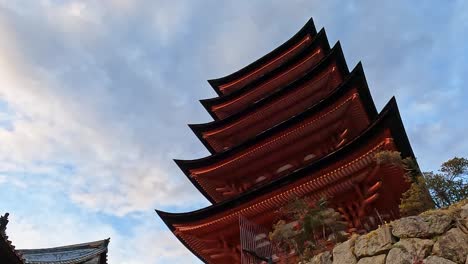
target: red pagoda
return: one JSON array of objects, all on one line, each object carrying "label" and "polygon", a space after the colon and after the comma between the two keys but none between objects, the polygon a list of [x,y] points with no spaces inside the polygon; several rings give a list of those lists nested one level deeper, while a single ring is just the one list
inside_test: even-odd
[{"label": "red pagoda", "polygon": [[215,121],[189,126],[212,154],[197,160],[175,160],[178,165],[192,183],[213,205],[193,212],[177,213],[157,212],[176,237],[190,250],[205,263],[258,263],[244,261],[245,251],[241,244],[241,221],[247,221],[268,230],[278,217],[280,208],[296,197],[315,201],[325,196],[348,224],[349,230],[359,230],[366,226],[375,226],[375,214],[386,222],[399,217],[399,205],[402,193],[410,187],[405,180],[403,169],[395,166],[377,164],[374,158],[375,154],[384,150],[399,151],[403,158],[414,156],[400,117],[396,102],[394,98],[378,113],[369,91],[362,67],[360,63],[349,73],[340,44],[330,48],[324,29],[317,32],[311,19],[299,32],[286,42],[255,62],[232,74],[209,82],[219,96],[201,101]]}]

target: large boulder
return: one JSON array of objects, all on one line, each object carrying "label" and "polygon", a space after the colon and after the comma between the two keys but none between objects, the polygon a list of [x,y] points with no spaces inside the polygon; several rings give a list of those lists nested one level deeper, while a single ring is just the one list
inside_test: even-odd
[{"label": "large boulder", "polygon": [[337,245],[333,250],[333,264],[355,264],[357,263],[357,259],[353,252],[356,237],[354,236],[348,240],[344,242]]},{"label": "large boulder", "polygon": [[430,238],[436,235],[440,235],[450,228],[453,220],[452,216],[445,214],[441,214],[434,213],[423,215],[406,217],[392,222],[392,232],[394,236],[401,238]]},{"label": "large boulder", "polygon": [[460,215],[458,219],[457,217],[457,224],[460,229],[466,233],[468,233],[468,203],[463,206],[462,206],[460,210]]},{"label": "large boulder", "polygon": [[438,256],[448,259],[452,261],[460,264],[464,264],[466,260],[468,253],[468,235],[464,233],[458,228],[452,228],[447,232],[443,235],[439,237],[433,248],[433,253]]},{"label": "large boulder", "polygon": [[327,252],[324,252],[314,256],[310,261],[305,264],[332,264],[332,255],[330,252],[326,251]]},{"label": "large boulder", "polygon": [[395,247],[402,249],[407,252],[413,257],[417,258],[418,259],[423,259],[429,255],[431,254],[432,248],[434,244],[434,241],[429,239],[409,238],[403,238],[398,242],[394,244],[394,248]]},{"label": "large boulder", "polygon": [[468,219],[468,203],[464,205],[463,205],[460,210],[460,217],[463,219]]},{"label": "large boulder", "polygon": [[430,256],[426,259],[425,259],[423,263],[426,264],[456,264],[455,262],[448,260],[447,259],[436,256]]},{"label": "large boulder", "polygon": [[392,235],[391,230],[389,226],[384,226],[367,234],[361,236],[356,239],[354,254],[359,258],[368,256],[372,256],[387,252],[392,248],[392,245],[395,241]]},{"label": "large boulder", "polygon": [[413,264],[413,257],[410,253],[405,250],[401,248],[395,247],[390,250],[387,256],[385,264]]},{"label": "large boulder", "polygon": [[380,254],[382,255],[379,255],[371,257],[365,257],[360,259],[357,264],[385,264],[386,255],[384,254]]}]

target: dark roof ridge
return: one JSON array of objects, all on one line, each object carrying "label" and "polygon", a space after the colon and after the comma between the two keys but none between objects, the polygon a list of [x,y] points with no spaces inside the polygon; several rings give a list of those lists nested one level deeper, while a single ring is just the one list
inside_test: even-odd
[{"label": "dark roof ridge", "polygon": [[277,68],[269,72],[243,87],[228,94],[223,95],[216,97],[204,99],[199,100],[204,107],[213,118],[214,119],[220,119],[211,111],[210,107],[215,104],[225,102],[237,97],[251,90],[255,87],[264,82],[268,81],[270,77],[272,77],[304,58],[304,55],[311,52],[318,46],[323,46],[325,50],[325,54],[328,54],[330,50],[328,39],[326,34],[325,29],[321,29],[319,33],[315,36],[311,45],[310,45],[298,54]]},{"label": "dark roof ridge", "polygon": [[47,248],[29,249],[17,249],[20,251],[31,251],[29,252],[36,251],[43,251],[41,250],[48,251],[58,249],[64,249],[80,247],[86,247],[95,244],[99,244],[99,246],[102,246],[107,247],[110,241],[110,238],[106,238],[108,239],[99,240],[95,241],[87,242],[76,244],[72,244],[63,246],[51,247]]},{"label": "dark roof ridge", "polygon": [[223,95],[218,86],[233,79],[235,79],[240,75],[244,74],[250,71],[262,64],[273,58],[281,53],[285,50],[294,45],[296,41],[307,34],[311,34],[313,36],[317,34],[314,22],[311,17],[302,28],[289,39],[285,42],[279,46],[248,65],[240,69],[235,72],[222,77],[208,80],[208,82],[213,88],[218,95]]}]

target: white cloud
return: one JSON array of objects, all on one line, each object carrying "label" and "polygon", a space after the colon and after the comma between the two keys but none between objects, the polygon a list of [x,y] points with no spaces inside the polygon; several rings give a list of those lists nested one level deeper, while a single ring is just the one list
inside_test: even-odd
[{"label": "white cloud", "polygon": [[[123,124],[116,120],[108,120],[104,118],[119,118],[118,115],[101,117],[95,111],[119,102],[112,93],[112,88],[105,75],[99,74],[100,68],[87,65],[85,60],[71,65],[55,65],[50,69],[45,68],[46,63],[35,63],[23,54],[21,49],[24,45],[25,37],[11,30],[15,21],[4,21],[0,26],[0,31],[4,37],[0,41],[0,48],[5,54],[0,60],[0,100],[6,102],[13,112],[13,116],[9,116],[13,128],[9,130],[0,130],[0,143],[2,147],[0,154],[0,171],[38,173],[36,163],[41,163],[53,175],[60,172],[55,166],[71,165],[74,169],[73,173],[63,172],[62,179],[53,184],[70,195],[71,199],[94,210],[122,215],[136,211],[147,210],[158,205],[182,204],[192,198],[188,195],[173,199],[179,188],[186,188],[189,194],[190,190],[177,180],[169,179],[167,169],[159,165],[160,161],[157,155],[141,155],[141,151],[152,146],[146,146],[144,138],[134,141],[131,137],[131,124]],[[80,71],[81,66],[92,67],[88,70],[97,72],[96,79],[86,80],[82,83],[72,83],[61,78],[64,71],[78,74],[76,78],[87,78]],[[67,39],[61,45],[73,53],[67,55],[73,61],[85,51],[74,44],[70,47]],[[85,11],[87,7],[83,4],[74,2],[62,7],[73,13]],[[75,40],[80,40],[80,36],[74,36]],[[13,13],[9,15],[19,20]],[[139,104],[136,100],[131,104]],[[77,94],[81,90],[84,94]],[[82,62],[86,65],[77,64]]]}]

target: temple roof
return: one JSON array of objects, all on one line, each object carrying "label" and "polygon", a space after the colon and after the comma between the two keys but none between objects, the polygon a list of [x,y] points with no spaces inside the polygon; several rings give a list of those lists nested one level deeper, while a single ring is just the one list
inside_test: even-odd
[{"label": "temple roof", "polygon": [[302,86],[306,85],[308,81],[312,80],[319,74],[331,66],[336,64],[338,72],[345,77],[349,74],[349,71],[339,42],[337,42],[328,55],[320,61],[314,69],[292,83],[284,87],[262,99],[249,106],[245,109],[228,117],[223,119],[201,124],[189,124],[189,126],[195,134],[208,150],[213,154],[216,152],[204,136],[205,133],[217,130],[226,127],[230,127],[243,120],[249,117],[250,115],[267,107],[295,91],[302,88]]},{"label": "temple roof", "polygon": [[108,246],[110,239],[103,240],[85,243],[66,246],[40,249],[23,249],[17,251],[23,255],[26,264],[107,264],[107,258]]},{"label": "temple roof", "polygon": [[361,64],[359,63],[344,82],[327,97],[299,114],[263,132],[240,145],[223,152],[213,154],[213,155],[204,158],[193,160],[175,160],[176,162],[185,174],[197,188],[210,202],[214,203],[215,201],[202,187],[197,180],[190,176],[190,169],[211,164],[224,159],[254,146],[260,141],[264,140],[290,127],[294,124],[299,123],[308,117],[320,112],[321,110],[334,104],[337,100],[341,98],[349,91],[354,88],[356,89],[359,95],[359,99],[362,101],[369,120],[374,120],[378,114],[370,94]]},{"label": "temple roof", "polygon": [[316,31],[314,23],[311,17],[308,22],[292,37],[280,46],[270,52],[247,66],[233,73],[221,78],[209,80],[208,81],[217,93],[219,95],[225,94],[219,86],[225,86],[232,82],[241,78],[245,78],[247,75],[251,74],[260,68],[266,67],[270,64],[275,63],[279,56],[293,49],[298,46],[303,39],[308,35],[312,37],[316,35]]},{"label": "temple roof", "polygon": [[[264,93],[260,93],[259,88],[263,85],[268,85],[277,78],[281,77],[282,78],[294,76],[293,72],[299,69],[310,71],[309,67],[313,67],[324,57],[329,53],[330,48],[326,34],[323,28],[313,39],[312,43],[306,48],[298,54],[280,66],[269,72],[231,93],[212,98],[200,100],[202,104],[207,110],[212,117],[216,120],[226,118],[227,116],[220,117],[214,110],[216,108],[221,108],[225,110],[226,107],[231,107],[240,103],[244,104],[251,99],[252,95],[255,101],[259,100]],[[283,85],[277,88],[273,87],[272,89],[282,88]],[[256,94],[255,97],[251,94]],[[314,60],[315,56],[317,60]]]}]

